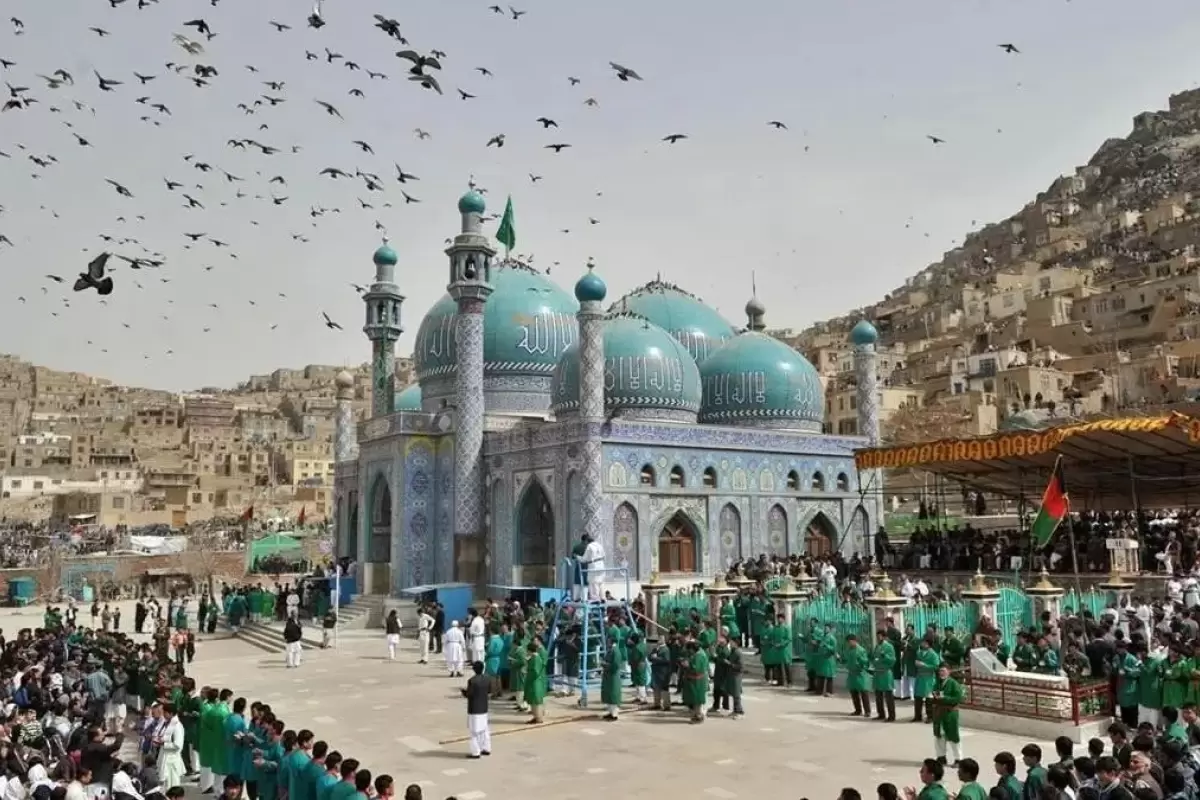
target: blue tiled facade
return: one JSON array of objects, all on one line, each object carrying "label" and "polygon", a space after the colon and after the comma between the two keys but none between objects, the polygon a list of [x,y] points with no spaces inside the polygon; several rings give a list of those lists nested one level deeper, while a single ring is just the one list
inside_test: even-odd
[{"label": "blue tiled facade", "polygon": [[[591,270],[576,284],[574,300],[541,273],[519,264],[493,262],[494,251],[479,229],[484,200],[471,191],[459,205],[463,228],[449,249],[450,291],[424,318],[416,340],[419,385],[393,392],[353,429],[348,400],[339,409],[335,499],[338,554],[358,561],[362,591],[395,594],[407,587],[455,581],[505,585],[547,585],[583,531],[603,542],[609,563],[625,565],[638,580],[665,571],[709,576],[739,558],[837,547],[846,554],[868,551],[881,516],[882,493],[860,490],[852,453],[868,439],[821,434],[820,382],[807,360],[764,335],[763,308],[756,298],[747,305],[748,327],[741,333],[687,292],[657,280],[624,296],[604,312],[605,284]],[[855,366],[864,377],[873,374],[873,349],[862,345]],[[395,257],[376,260],[390,287],[402,285],[402,268],[391,284]],[[378,366],[378,381],[391,380],[387,365]],[[866,329],[857,329],[856,345],[865,342]],[[878,436],[875,419],[862,427]]]}]

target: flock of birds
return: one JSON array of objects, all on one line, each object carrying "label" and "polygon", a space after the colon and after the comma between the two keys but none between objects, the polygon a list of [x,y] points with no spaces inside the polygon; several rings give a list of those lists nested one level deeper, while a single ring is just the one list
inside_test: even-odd
[{"label": "flock of birds", "polygon": [[[134,105],[139,123],[158,129],[173,118],[172,108],[164,99],[168,80],[181,79],[202,90],[224,79],[253,89],[235,109],[258,127],[255,134],[226,139],[225,148],[263,158],[253,175],[227,170],[198,153],[183,153],[176,169],[193,171],[201,183],[177,174],[164,176],[157,195],[111,176],[104,179],[116,197],[115,223],[146,222],[140,203],[160,204],[172,197],[196,217],[194,229],[182,231],[182,249],[211,248],[236,261],[239,255],[229,240],[209,232],[204,215],[212,208],[252,199],[276,208],[293,202],[289,185],[296,178],[280,165],[281,158],[301,152],[302,145],[278,143],[270,114],[284,104],[310,103],[316,113],[342,123],[347,117],[332,97],[297,97],[292,81],[269,76],[270,66],[216,64],[210,55],[211,42],[222,34],[207,18],[179,18],[172,42],[177,55],[160,69],[109,75],[99,67],[78,75],[62,67],[41,70],[6,57],[0,36],[0,76],[5,86],[0,106],[0,132],[7,117],[42,113],[57,114],[78,148],[97,148],[84,120],[98,115],[96,103],[110,96]],[[443,50],[416,48],[404,35],[400,21],[378,13],[369,16],[344,5],[338,11],[340,24],[371,24],[393,49],[399,74],[367,68],[353,58],[328,47],[303,51],[305,60],[361,78],[367,83],[402,79],[418,90],[467,103],[477,94],[457,86],[451,95],[443,67],[450,57]],[[151,247],[136,236],[103,233],[101,253],[85,246],[87,265],[70,285],[74,292],[96,292],[102,302],[115,290],[142,286],[148,271],[158,271],[163,284],[172,280],[166,273],[172,247]],[[329,164],[318,171],[322,178],[356,185],[358,210],[365,212],[421,203],[415,186],[422,178],[394,161],[387,170]],[[60,165],[60,157],[37,149],[33,143],[0,141],[0,167],[22,160],[33,166],[33,180]],[[320,0],[306,18],[261,20],[265,35],[284,35],[300,26],[319,31],[329,23]],[[121,24],[120,14],[168,6],[172,0],[105,0],[114,16],[110,28]],[[634,67],[609,61],[608,68],[617,85],[645,81]],[[318,203],[305,203],[309,225],[343,210]],[[518,23],[528,12],[511,6],[492,5],[488,11]],[[4,229],[4,206],[0,204],[0,256],[19,245]],[[363,137],[348,141],[362,156],[377,157],[374,145]],[[559,131],[559,122],[544,114],[529,121],[545,131]],[[505,148],[505,132],[480,138],[484,148]],[[662,135],[661,144],[673,146],[689,140],[689,134],[676,131]],[[32,35],[23,20],[15,16],[9,20],[13,37]],[[69,285],[66,276],[49,273],[42,291],[48,294],[53,285]],[[550,141],[543,148],[559,155],[573,147],[570,141]],[[99,41],[113,36],[109,28],[98,25],[86,29]],[[325,327],[339,331],[343,327],[322,309],[319,314]],[[789,131],[786,121],[771,118],[763,123],[774,131]],[[416,142],[427,141],[433,134],[418,126],[411,130]],[[491,68],[477,65],[471,69],[483,80],[494,77]],[[349,98],[364,98],[362,86],[353,86],[345,92]],[[566,75],[567,86],[577,87],[584,83],[579,76]],[[308,232],[292,231],[292,241],[307,242]],[[1008,54],[1020,53],[1018,47],[1008,43],[997,45]],[[590,109],[600,105],[594,95],[580,101]],[[945,144],[945,138],[931,134],[927,136],[934,146]],[[530,172],[527,178],[536,186],[545,176]],[[81,92],[88,83],[94,84],[97,96]],[[376,218],[374,228],[386,234],[386,226]],[[129,270],[128,276],[112,277],[116,270]],[[600,224],[596,217],[588,216],[589,225]],[[500,215],[491,213],[485,220],[494,222]],[[366,288],[350,284],[360,295]],[[535,257],[517,256],[529,264]],[[223,0],[207,0],[216,8]],[[397,196],[388,193],[394,181]],[[479,192],[488,190],[471,181]],[[52,208],[41,209],[58,217]]]}]

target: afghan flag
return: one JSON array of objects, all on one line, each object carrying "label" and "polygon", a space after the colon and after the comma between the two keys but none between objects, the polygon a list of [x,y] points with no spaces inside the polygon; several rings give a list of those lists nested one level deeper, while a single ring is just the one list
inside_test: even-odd
[{"label": "afghan flag", "polygon": [[1049,481],[1044,493],[1039,511],[1032,525],[1031,531],[1035,548],[1041,548],[1048,544],[1061,522],[1069,514],[1069,500],[1062,474],[1060,456],[1056,461]]},{"label": "afghan flag", "polygon": [[511,197],[509,195],[504,212],[495,236],[496,240],[506,247],[506,251],[510,251],[514,248],[516,243],[514,211]]}]

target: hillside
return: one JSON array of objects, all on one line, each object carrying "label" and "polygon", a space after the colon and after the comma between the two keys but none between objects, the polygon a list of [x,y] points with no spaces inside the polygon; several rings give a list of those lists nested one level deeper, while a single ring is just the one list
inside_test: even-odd
[{"label": "hillside", "polygon": [[1200,211],[1200,180],[1200,90],[1189,90],[1170,96],[1167,109],[1136,114],[1129,135],[1104,141],[1087,163],[1053,180],[1047,188],[1012,216],[967,234],[961,247],[948,252],[873,305],[818,324],[801,334],[800,340],[823,334],[840,337],[862,316],[876,320],[885,341],[899,329],[905,310],[933,305],[946,309],[962,305],[963,289],[995,286],[997,274],[1027,271],[1032,261],[1043,271],[1058,266],[1076,267],[1091,272],[1093,285],[1127,279],[1147,278],[1145,265],[1177,258],[1187,261],[1200,238],[1200,225],[1191,224],[1193,216]]}]

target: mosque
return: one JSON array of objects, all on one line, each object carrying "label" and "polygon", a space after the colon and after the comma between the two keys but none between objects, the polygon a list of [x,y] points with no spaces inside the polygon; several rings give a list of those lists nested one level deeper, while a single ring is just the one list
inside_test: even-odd
[{"label": "mosque", "polygon": [[553,586],[561,563],[584,532],[602,542],[610,565],[625,565],[633,578],[709,576],[740,558],[768,554],[867,552],[882,512],[881,475],[856,472],[852,451],[878,441],[874,327],[862,320],[853,331],[860,437],[823,434],[825,395],[816,369],[800,354],[765,332],[764,307],[755,297],[746,305],[746,328],[738,329],[687,291],[656,279],[605,307],[606,285],[591,265],[569,294],[538,270],[517,262],[500,260],[481,228],[485,199],[472,189],[458,201],[462,229],[448,248],[448,292],[427,312],[417,332],[414,356],[416,383],[398,392],[394,384],[395,345],[401,333],[402,296],[396,280],[398,255],[386,242],[374,253],[375,279],[365,294],[367,337],[373,344],[373,405],[370,417],[356,425],[352,415],[353,383],[347,372],[338,376],[335,500],[337,554],[355,559],[360,592],[396,595],[404,588],[456,581],[511,586]]}]

